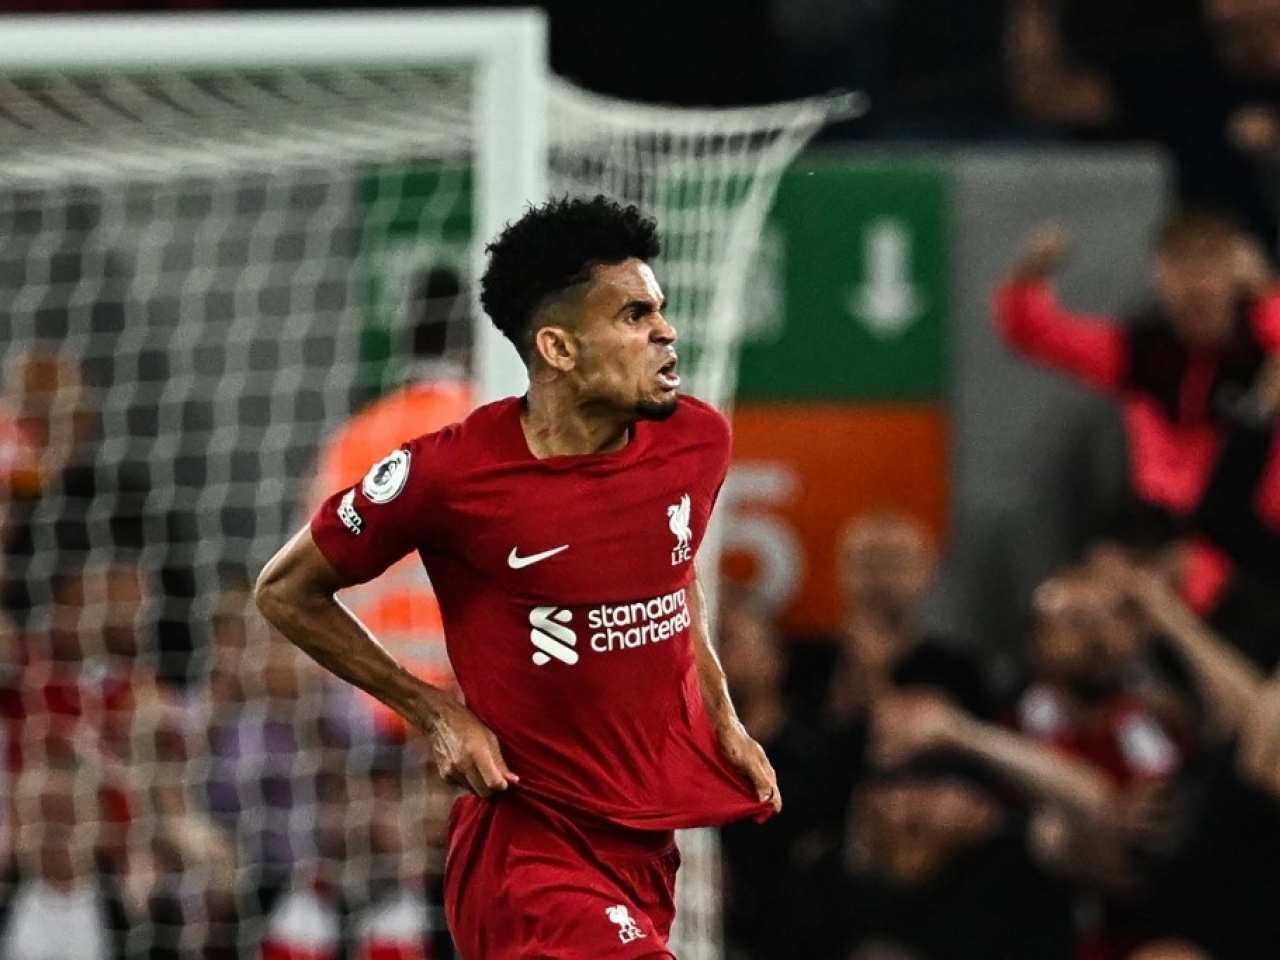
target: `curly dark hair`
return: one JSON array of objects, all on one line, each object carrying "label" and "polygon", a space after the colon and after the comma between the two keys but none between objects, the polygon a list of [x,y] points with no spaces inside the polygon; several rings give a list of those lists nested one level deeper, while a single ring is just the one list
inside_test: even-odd
[{"label": "curly dark hair", "polygon": [[619,263],[632,257],[648,262],[661,252],[656,225],[633,205],[625,207],[600,194],[592,198],[559,198],[529,210],[485,248],[490,260],[481,282],[481,304],[496,326],[514,345],[526,363],[531,354],[531,323],[535,313],[553,297],[587,280],[595,265]]}]

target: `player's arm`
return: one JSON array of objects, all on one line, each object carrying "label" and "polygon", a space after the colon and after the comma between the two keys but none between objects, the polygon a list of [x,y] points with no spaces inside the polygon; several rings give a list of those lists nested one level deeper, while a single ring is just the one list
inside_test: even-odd
[{"label": "player's arm", "polygon": [[1099,389],[1114,393],[1123,387],[1129,360],[1129,351],[1124,333],[1115,323],[1106,318],[1070,312],[1057,303],[1050,281],[1067,252],[1067,236],[1057,228],[1043,227],[1029,239],[1015,264],[996,293],[994,306],[998,330],[1007,344],[1027,358],[1065,373]]},{"label": "player's arm", "polygon": [[727,760],[747,777],[762,802],[771,802],[775,811],[781,811],[782,801],[775,772],[762,747],[747,732],[739,719],[730,697],[723,669],[711,643],[705,600],[695,569],[689,592],[691,620],[691,633],[702,695],[713,724],[721,752]]},{"label": "player's arm", "polygon": [[255,599],[264,616],[286,637],[330,672],[370,693],[419,729],[431,735],[438,770],[442,778],[484,798],[519,781],[507,767],[494,734],[448,692],[424,682],[405,669],[334,596],[338,590],[355,582],[338,574],[317,545],[309,527],[304,527],[266,564],[257,581]]}]

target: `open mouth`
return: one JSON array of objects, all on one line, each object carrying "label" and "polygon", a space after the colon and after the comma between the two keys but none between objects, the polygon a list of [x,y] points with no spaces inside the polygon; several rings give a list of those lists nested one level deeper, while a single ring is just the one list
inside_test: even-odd
[{"label": "open mouth", "polygon": [[677,360],[673,358],[659,369],[657,376],[658,380],[664,389],[671,390],[676,389],[680,384],[680,378],[676,372]]}]

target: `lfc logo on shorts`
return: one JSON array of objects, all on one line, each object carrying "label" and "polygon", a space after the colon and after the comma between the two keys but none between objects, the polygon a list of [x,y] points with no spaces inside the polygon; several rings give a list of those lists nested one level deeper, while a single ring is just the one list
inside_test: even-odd
[{"label": "lfc logo on shorts", "polygon": [[647,937],[631,916],[627,906],[619,904],[606,908],[605,912],[609,920],[619,926],[619,937],[621,942],[625,944]]},{"label": "lfc logo on shorts", "polygon": [[669,524],[669,529],[676,538],[676,545],[672,552],[672,565],[677,565],[691,560],[691,552],[690,541],[692,537],[692,533],[690,524],[691,502],[689,495],[685,493],[679,502],[667,507],[667,513]]}]

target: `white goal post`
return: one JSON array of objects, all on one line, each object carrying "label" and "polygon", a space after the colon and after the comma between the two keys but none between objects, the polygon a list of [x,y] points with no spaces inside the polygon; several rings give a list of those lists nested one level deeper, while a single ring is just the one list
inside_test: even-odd
[{"label": "white goal post", "polygon": [[[381,12],[235,16],[204,15],[13,18],[0,29],[0,76],[80,76],[128,73],[370,68],[382,70],[456,63],[475,65],[474,113],[476,153],[476,234],[492,238],[532,200],[547,195],[547,21],[541,9],[526,9],[435,11],[427,15]],[[501,335],[477,311],[475,376],[483,399],[506,397],[524,381],[524,369]],[[94,154],[110,148],[120,132],[97,130],[106,140],[87,146]],[[473,276],[481,275],[484,253],[482,244],[475,246]],[[36,150],[27,162],[48,163],[50,158]]]}]

